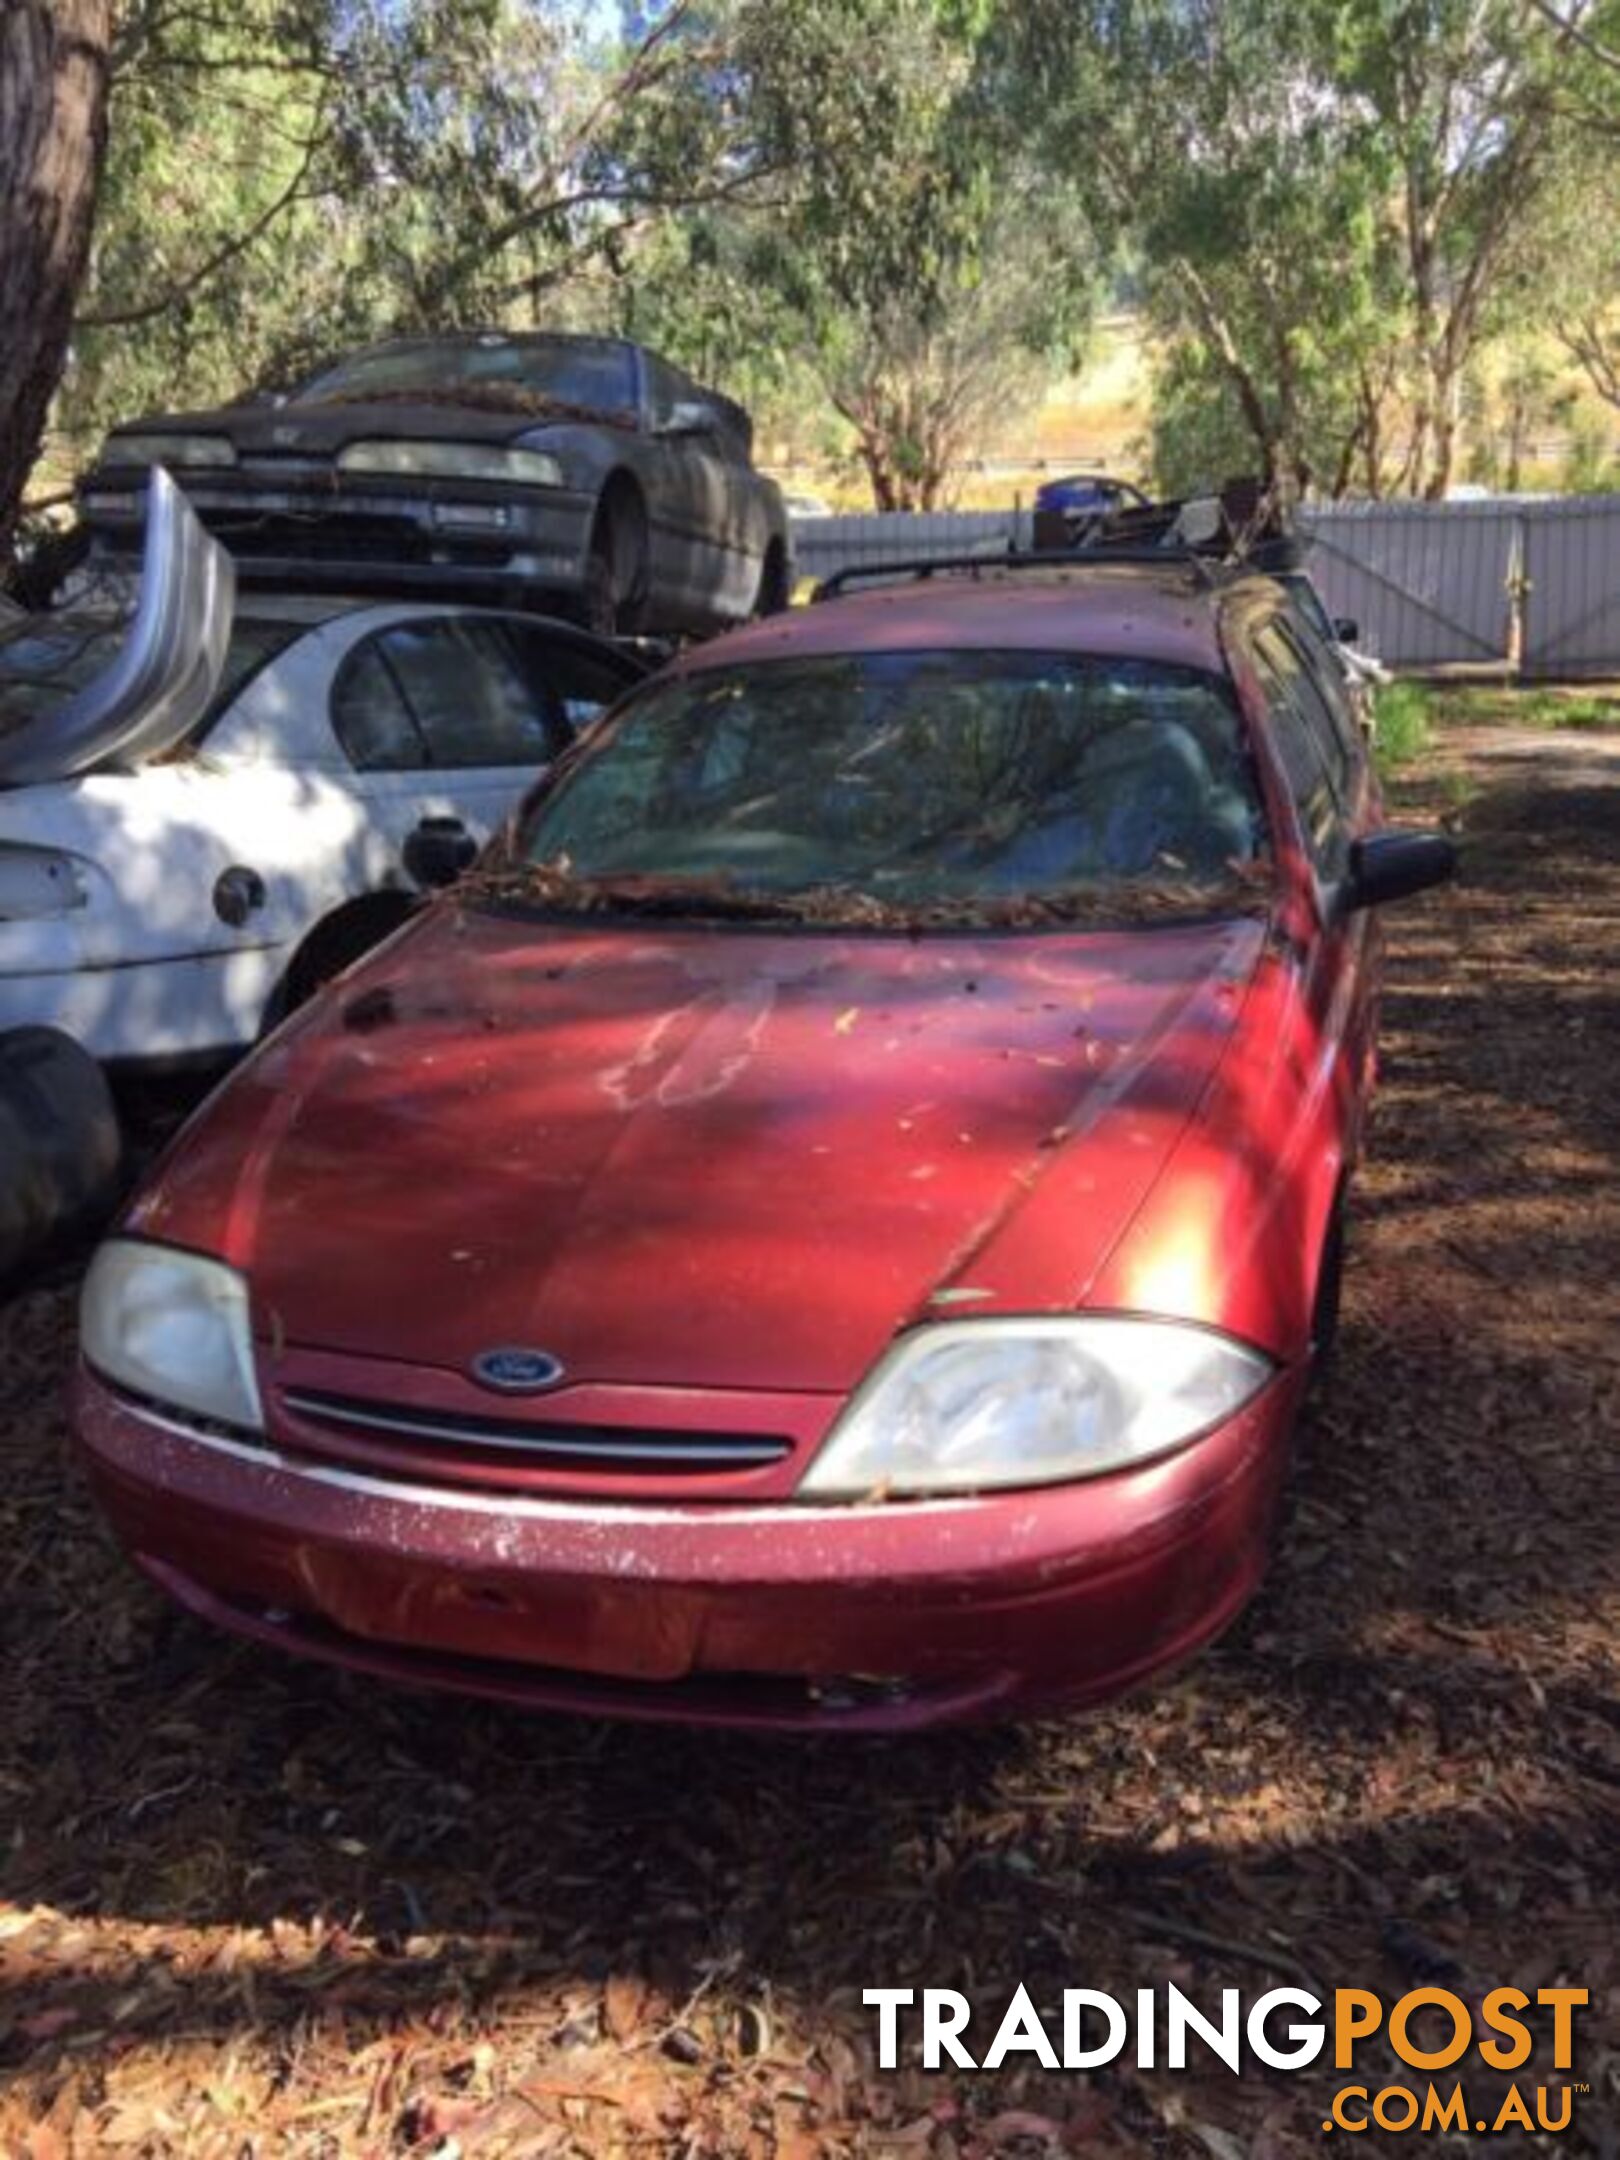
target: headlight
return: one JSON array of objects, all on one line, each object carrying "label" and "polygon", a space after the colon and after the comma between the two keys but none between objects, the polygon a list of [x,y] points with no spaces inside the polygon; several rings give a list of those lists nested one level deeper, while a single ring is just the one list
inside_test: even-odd
[{"label": "headlight", "polygon": [[262,1432],[263,1420],[253,1363],[247,1284],[234,1269],[199,1254],[117,1237],[100,1246],[85,1281],[80,1305],[81,1347],[88,1363],[112,1382],[148,1398],[236,1428]]},{"label": "headlight", "polygon": [[540,451],[454,443],[389,440],[355,442],[339,452],[338,469],[351,472],[416,475],[558,487],[564,476],[556,459]]},{"label": "headlight", "polygon": [[234,444],[225,438],[205,435],[132,433],[111,435],[106,444],[103,461],[107,463],[193,467],[232,467],[238,462]]},{"label": "headlight", "polygon": [[1194,1326],[1124,1318],[1077,1316],[964,1322],[924,1327],[901,1339],[860,1386],[800,1483],[799,1494],[816,1499],[852,1499],[876,1492],[917,1495],[1052,1484],[1109,1473],[1160,1455],[1232,1415],[1263,1386],[1273,1368],[1263,1355],[1225,1336]]}]

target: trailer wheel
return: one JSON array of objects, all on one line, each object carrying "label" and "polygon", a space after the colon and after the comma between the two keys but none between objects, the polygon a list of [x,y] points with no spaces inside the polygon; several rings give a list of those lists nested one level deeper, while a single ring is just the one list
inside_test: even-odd
[{"label": "trailer wheel", "polygon": [[107,1079],[99,1063],[73,1039],[53,1027],[27,1026],[0,1034],[0,1282],[12,1277],[22,1262],[63,1248],[104,1220],[117,1199],[123,1159],[122,1131]]}]

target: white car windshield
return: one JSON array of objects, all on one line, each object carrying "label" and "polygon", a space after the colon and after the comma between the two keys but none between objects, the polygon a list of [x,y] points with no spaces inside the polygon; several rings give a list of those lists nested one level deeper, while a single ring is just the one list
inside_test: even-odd
[{"label": "white car windshield", "polygon": [[1012,651],[871,652],[702,670],[655,683],[605,723],[598,740],[533,803],[511,859],[488,874],[505,893],[571,908],[618,907],[868,923],[1037,922],[1102,915],[1187,914],[1251,903],[1266,888],[1263,812],[1242,722],[1228,685],[1197,669],[1150,660]]}]

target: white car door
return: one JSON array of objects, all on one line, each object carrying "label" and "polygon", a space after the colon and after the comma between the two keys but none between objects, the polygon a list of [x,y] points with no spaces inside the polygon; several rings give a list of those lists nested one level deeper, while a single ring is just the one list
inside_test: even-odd
[{"label": "white car door", "polygon": [[574,738],[575,732],[637,677],[637,665],[563,627],[494,612],[419,610],[380,622],[354,640],[334,678],[330,702],[331,733],[367,805],[374,846],[373,884],[407,880],[406,852],[412,833],[426,820],[458,822],[476,846],[488,839],[538,775]]},{"label": "white car door", "polygon": [[[0,795],[0,842],[27,841],[43,894],[28,900],[27,919],[0,925],[0,1026],[36,1022],[63,1028],[99,1057],[142,1062],[250,1044],[289,963],[308,934],[346,902],[380,890],[410,888],[405,845],[422,819],[456,819],[481,844],[571,734],[641,672],[639,665],[561,625],[463,610],[388,607],[346,611],[288,641],[252,673],[182,756]],[[54,903],[44,885],[59,857],[64,898]]]}]

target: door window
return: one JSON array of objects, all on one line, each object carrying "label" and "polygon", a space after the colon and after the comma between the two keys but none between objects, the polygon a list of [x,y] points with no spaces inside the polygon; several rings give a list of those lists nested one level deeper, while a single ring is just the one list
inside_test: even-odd
[{"label": "door window", "polygon": [[334,694],[333,725],[352,763],[363,770],[537,767],[551,763],[624,687],[619,676],[594,656],[549,637],[536,626],[497,617],[443,616],[408,620],[376,633],[360,646],[342,671]]},{"label": "door window", "polygon": [[1350,777],[1330,714],[1293,639],[1274,621],[1259,633],[1255,641],[1256,656],[1271,715],[1273,735],[1316,871],[1327,882],[1337,881],[1348,868]]},{"label": "door window", "polygon": [[1309,624],[1290,625],[1291,636],[1304,656],[1312,686],[1326,712],[1333,748],[1332,766],[1342,802],[1349,808],[1356,798],[1366,759],[1366,740],[1349,697],[1342,668],[1327,645]]},{"label": "door window", "polygon": [[342,750],[356,770],[367,772],[416,770],[431,762],[400,684],[382,652],[379,637],[373,635],[356,648],[341,667],[332,692],[331,713],[333,729]]}]

